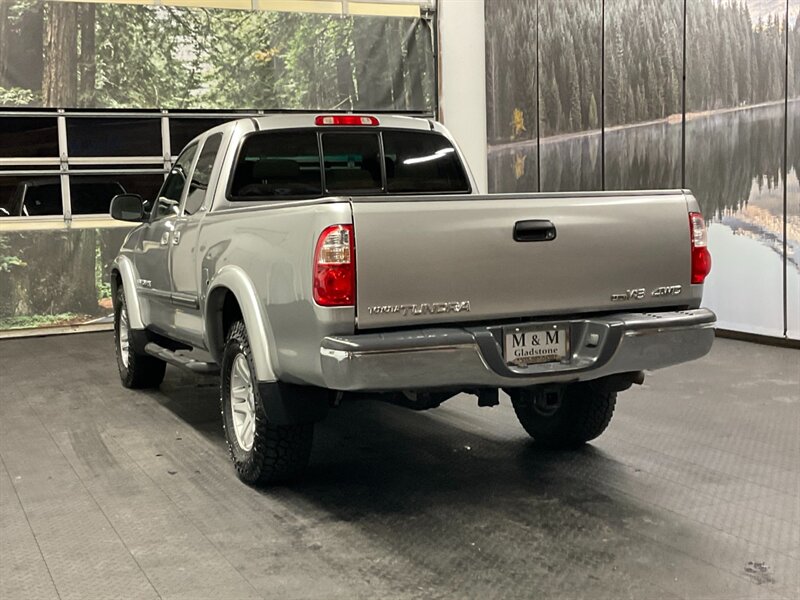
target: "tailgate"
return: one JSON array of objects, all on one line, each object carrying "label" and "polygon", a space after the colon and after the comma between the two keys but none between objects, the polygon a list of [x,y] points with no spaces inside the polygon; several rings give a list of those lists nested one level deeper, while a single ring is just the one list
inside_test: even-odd
[{"label": "tailgate", "polygon": [[[670,306],[697,306],[703,286],[690,284],[691,254],[687,202],[681,191],[627,193],[410,197],[402,198],[353,198],[357,275],[357,321],[360,329],[583,313],[612,310],[622,312]],[[538,238],[542,241],[519,241],[514,238]],[[546,233],[551,222],[556,237]]]}]

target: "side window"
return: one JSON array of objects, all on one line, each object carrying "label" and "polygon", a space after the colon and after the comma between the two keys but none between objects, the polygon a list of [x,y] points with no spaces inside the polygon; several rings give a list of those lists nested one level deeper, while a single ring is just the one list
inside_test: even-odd
[{"label": "side window", "polygon": [[190,147],[186,148],[178,158],[174,166],[167,177],[162,187],[153,210],[151,221],[155,221],[171,216],[177,215],[182,192],[186,184],[186,178],[197,150],[197,144],[192,144]]},{"label": "side window", "polygon": [[189,215],[196,213],[205,201],[211,174],[223,136],[221,132],[208,137],[205,142],[195,167],[192,177],[186,201],[184,207],[184,214]]},{"label": "side window", "polygon": [[250,135],[246,138],[240,151],[229,191],[229,198],[233,200],[283,200],[289,198],[312,198],[321,196],[321,180],[319,150],[316,131],[292,131],[262,132]]}]

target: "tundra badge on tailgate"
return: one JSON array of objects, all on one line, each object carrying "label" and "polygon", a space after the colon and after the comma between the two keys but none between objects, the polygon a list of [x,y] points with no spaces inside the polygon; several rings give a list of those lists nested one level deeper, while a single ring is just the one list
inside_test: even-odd
[{"label": "tundra badge on tailgate", "polygon": [[411,304],[375,306],[368,308],[369,314],[389,314],[400,313],[404,316],[417,316],[427,314],[438,314],[454,312],[470,312],[470,301],[465,301],[446,302]]}]

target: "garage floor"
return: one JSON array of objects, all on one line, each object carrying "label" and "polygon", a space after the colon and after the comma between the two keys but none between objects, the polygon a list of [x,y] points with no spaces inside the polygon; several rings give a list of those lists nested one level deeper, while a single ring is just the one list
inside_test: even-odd
[{"label": "garage floor", "polygon": [[799,598],[800,585],[800,353],[796,351],[720,339],[706,360],[653,374],[642,387],[624,393],[609,431],[593,444],[576,453],[547,452],[531,446],[506,400],[496,409],[478,409],[473,397],[458,397],[437,410],[420,414],[371,401],[340,406],[318,430],[312,468],[305,482],[290,488],[254,490],[238,482],[229,464],[220,425],[215,379],[200,380],[171,368],[160,392],[132,392],[119,386],[109,333],[0,341],[0,599],[89,598],[653,598]]}]

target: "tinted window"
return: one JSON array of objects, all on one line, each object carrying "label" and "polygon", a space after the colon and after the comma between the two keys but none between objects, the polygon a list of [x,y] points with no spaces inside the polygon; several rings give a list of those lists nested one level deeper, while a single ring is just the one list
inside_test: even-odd
[{"label": "tinted window", "polygon": [[62,215],[61,185],[59,178],[42,178],[30,180],[22,184],[17,190],[18,202],[14,209],[17,216]]},{"label": "tinted window", "polygon": [[374,133],[327,133],[322,136],[323,153],[325,161],[325,180],[327,192],[353,192],[374,193],[382,191],[382,180],[380,162],[380,148],[378,135]]},{"label": "tinted window", "polygon": [[0,157],[58,157],[57,119],[53,117],[0,117]]},{"label": "tinted window", "polygon": [[197,143],[184,150],[177,160],[174,166],[167,177],[161,190],[154,209],[152,220],[157,220],[166,217],[176,215],[178,210],[183,189],[186,183],[186,178],[197,150]]},{"label": "tinted window", "polygon": [[157,117],[124,119],[120,118],[73,117],[67,119],[67,133],[69,156],[74,157],[135,156],[162,156],[161,127],[161,119]]},{"label": "tinted window", "polygon": [[384,131],[383,138],[386,168],[387,188],[390,193],[443,192],[469,192],[469,183],[455,149],[445,137],[438,134],[419,132],[395,131]]},{"label": "tinted window", "polygon": [[204,145],[197,162],[192,178],[184,208],[184,214],[190,215],[195,213],[204,203],[214,163],[223,137],[223,133],[217,133],[207,138]]},{"label": "tinted window", "polygon": [[169,120],[170,136],[170,144],[173,154],[187,145],[190,141],[204,132],[231,119],[223,118],[180,118],[172,116]]},{"label": "tinted window", "polygon": [[42,213],[38,214],[53,214],[58,215],[62,214],[60,179],[56,176],[43,175],[38,177],[34,176],[0,176],[0,217],[13,216],[27,216],[22,210],[22,201],[26,191],[34,185],[48,185],[51,199],[47,203],[48,207],[55,212]]},{"label": "tinted window", "polygon": [[233,200],[254,200],[268,198],[303,197],[307,198],[321,196],[319,155],[316,132],[312,131],[259,132],[247,137],[240,152],[229,194]]},{"label": "tinted window", "polygon": [[70,186],[71,208],[73,215],[84,214],[109,214],[111,198],[126,191],[120,182],[113,179],[70,177]]}]

